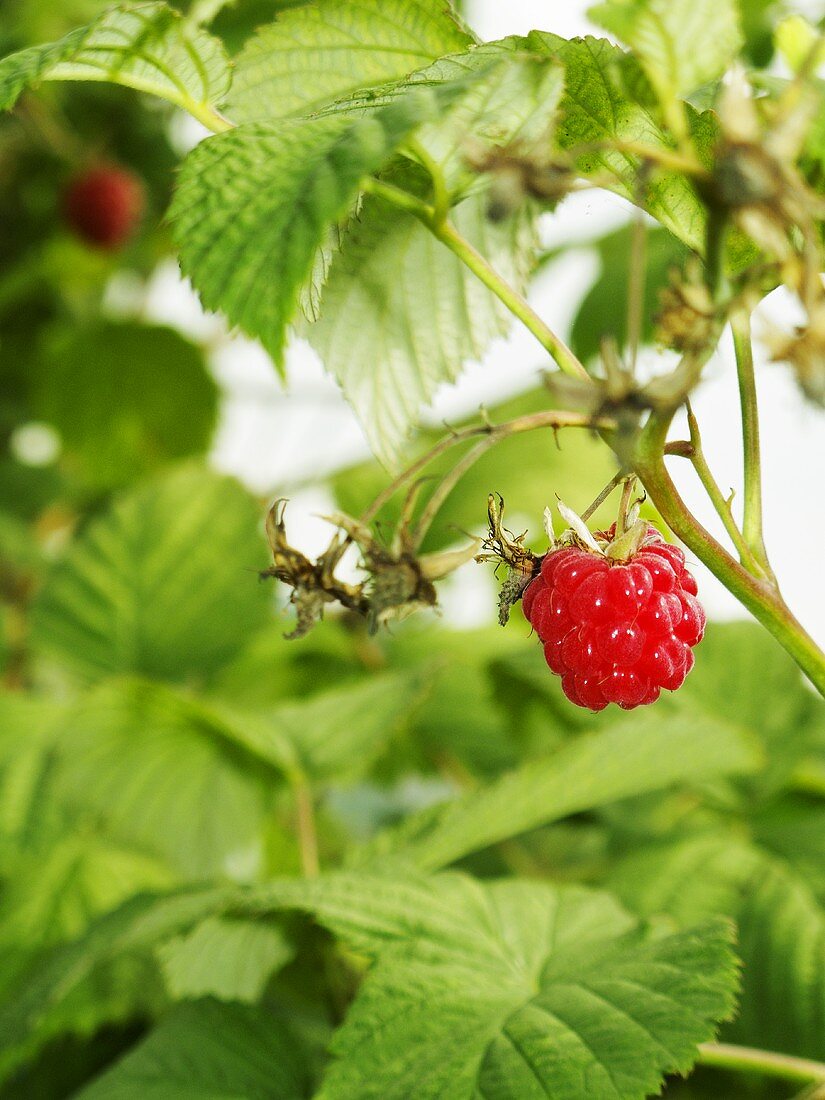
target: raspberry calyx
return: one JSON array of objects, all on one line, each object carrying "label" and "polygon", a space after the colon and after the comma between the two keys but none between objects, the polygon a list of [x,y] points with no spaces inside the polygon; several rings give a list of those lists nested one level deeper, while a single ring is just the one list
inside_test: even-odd
[{"label": "raspberry calyx", "polygon": [[673,691],[680,687],[695,662],[692,649],[702,638],[707,618],[698,600],[696,580],[686,568],[684,552],[664,540],[655,526],[637,520],[632,530],[617,539],[615,527],[591,534],[577,517],[561,505],[561,512],[573,526],[541,560],[540,570],[523,592],[523,611],[544,646],[544,655],[549,668],[561,677],[563,692],[573,704],[598,712],[612,702],[627,710],[656,701],[662,689]]}]

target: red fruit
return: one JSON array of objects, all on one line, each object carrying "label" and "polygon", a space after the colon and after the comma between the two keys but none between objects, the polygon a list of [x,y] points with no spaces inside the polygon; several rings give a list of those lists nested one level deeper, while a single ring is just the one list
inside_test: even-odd
[{"label": "red fruit", "polygon": [[605,708],[608,702],[601,689],[598,677],[579,675],[575,675],[574,682],[576,693],[581,701],[579,705],[594,711],[599,711]]},{"label": "red fruit", "polygon": [[114,250],[122,246],[132,235],[142,215],[145,201],[145,193],[142,181],[130,171],[114,166],[102,166],[87,171],[73,180],[64,194],[63,208],[66,221],[72,230],[84,241],[104,249]]},{"label": "red fruit", "polygon": [[651,526],[641,549],[624,562],[615,561],[594,551],[570,546],[551,551],[542,559],[541,570],[524,592],[523,611],[544,645],[545,658],[552,671],[561,676],[563,693],[576,705],[598,712],[611,702],[627,710],[654,702],[662,689],[673,691],[680,687],[695,662],[691,650],[702,638],[707,618],[696,598],[696,581],[685,568],[683,551],[667,544]]}]

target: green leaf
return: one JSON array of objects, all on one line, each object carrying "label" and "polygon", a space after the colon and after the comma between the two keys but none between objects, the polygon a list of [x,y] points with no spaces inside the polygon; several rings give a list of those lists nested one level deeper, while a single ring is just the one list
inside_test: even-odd
[{"label": "green leaf", "polygon": [[23,90],[44,80],[110,81],[164,98],[204,120],[214,121],[213,107],[221,102],[228,91],[230,80],[229,64],[220,41],[184,20],[180,13],[162,3],[150,2],[115,8],[105,13],[88,26],[73,31],[57,42],[44,46],[35,46],[11,55],[0,62],[0,111],[11,108]]},{"label": "green leaf", "polygon": [[737,0],[608,0],[589,9],[588,14],[592,20],[622,40],[635,51],[655,87],[667,97],[684,96],[721,75],[733,60],[742,45]]},{"label": "green leaf", "polygon": [[233,480],[186,466],[125,495],[103,515],[89,524],[50,574],[33,610],[32,645],[87,682],[110,674],[132,672],[173,679],[204,675],[224,663],[238,650],[253,629],[267,620],[269,596],[251,572],[264,561],[264,542],[258,531],[261,512]]},{"label": "green leaf", "polygon": [[[566,81],[556,133],[557,145],[572,154],[581,173],[596,176],[613,190],[641,206],[684,243],[701,254],[704,248],[706,210],[689,178],[673,171],[657,170],[640,196],[638,183],[640,158],[620,145],[629,141],[654,150],[672,151],[672,140],[665,135],[656,119],[656,105],[636,60],[604,39],[590,37],[568,40],[543,32],[532,32],[524,41],[526,48],[556,57],[565,65]],[[701,155],[706,155],[712,120],[689,110],[688,115]]]},{"label": "green leaf", "polygon": [[816,894],[820,902],[825,904],[825,799],[818,797],[788,793],[769,801],[752,816],[751,823],[754,838],[764,849],[786,861]]},{"label": "green leaf", "polygon": [[376,675],[364,682],[323,692],[308,699],[286,702],[260,717],[277,730],[279,738],[285,739],[294,750],[300,767],[310,778],[321,781],[348,781],[367,771],[401,725],[406,722],[421,700],[422,688],[418,672]]},{"label": "green leaf", "polygon": [[561,65],[545,52],[535,53],[511,50],[509,41],[488,43],[461,54],[443,58],[413,76],[409,83],[454,83],[472,72],[479,76],[440,119],[424,126],[416,140],[440,166],[448,186],[456,194],[479,189],[478,173],[469,169],[467,163],[468,152],[478,159],[485,149],[499,151],[513,145],[525,158],[534,155],[540,160],[546,156],[564,86],[564,71]]},{"label": "green leaf", "polygon": [[639,846],[617,861],[607,877],[606,885],[636,913],[645,918],[667,913],[682,923],[693,923],[718,915],[734,916],[746,881],[754,877],[763,861],[762,854],[748,842],[721,831],[705,831],[671,842]]},{"label": "green leaf", "polygon": [[[735,976],[727,944],[727,930],[719,925],[669,937],[639,926],[610,897],[580,889],[511,882],[490,886],[456,875],[425,877],[340,873],[318,879],[283,879],[253,887],[194,891],[166,898],[137,898],[98,922],[82,939],[61,949],[34,969],[0,1015],[0,1028],[10,1044],[20,1044],[32,1030],[41,1035],[76,988],[114,960],[149,948],[221,914],[261,918],[289,908],[306,911],[361,953],[379,960],[339,1041],[339,1053],[364,1023],[364,1003],[380,1035],[397,1028],[409,1009],[421,1031],[405,1058],[404,1074],[391,1089],[386,1074],[402,1069],[394,1058],[375,1070],[372,1053],[366,1063],[342,1061],[329,1081],[351,1080],[351,1074],[376,1074],[372,1088],[388,1088],[386,1096],[412,1096],[407,1075],[413,1066],[438,1066],[449,1049],[448,1096],[465,1095],[451,1087],[467,1084],[456,1072],[456,1059],[487,1079],[505,1070],[520,1086],[525,1067],[498,1038],[510,1019],[541,1019],[540,1034],[525,1042],[538,1044],[544,1073],[572,1098],[564,1065],[602,1077],[605,1065],[627,1079],[628,1091],[616,1096],[642,1096],[642,1084],[629,1088],[631,1075],[667,1068],[687,1068],[694,1044],[713,1033],[707,1021],[728,1015]],[[473,1049],[453,1040],[459,1017],[472,1024]],[[385,1095],[352,1088],[346,1096]],[[433,1025],[428,1035],[424,1012],[429,1011]],[[636,1018],[630,1025],[623,1011]]]},{"label": "green leaf", "polygon": [[[360,919],[378,949],[378,958],[332,1043],[335,1060],[318,1095],[322,1100],[429,1098],[553,1098],[576,1100],[584,1094],[628,1100],[658,1091],[664,1072],[685,1072],[694,1060],[697,1043],[713,1037],[716,1022],[731,1013],[737,980],[728,927],[719,923],[668,936],[635,924],[609,896],[580,889],[521,882],[482,884],[463,877],[447,876],[428,881],[342,878],[313,886],[318,919],[343,933]],[[343,915],[343,928],[332,914],[333,910]]]},{"label": "green leaf", "polygon": [[427,119],[437,116],[458,89],[436,90],[418,87],[373,114],[354,120],[346,115],[274,124],[250,124],[202,142],[184,161],[170,215],[184,273],[191,278],[207,309],[222,309],[230,321],[261,340],[278,366],[282,365],[286,331],[297,310],[300,292],[312,275],[318,251],[326,242],[330,227],[347,213],[364,179],[383,165],[407,135]]},{"label": "green leaf", "polygon": [[304,1100],[311,1095],[311,1082],[303,1061],[301,1046],[286,1026],[262,1008],[206,1001],[175,1008],[138,1046],[86,1088],[75,1094],[78,1100],[195,1100],[200,1097],[218,1100]]},{"label": "green leaf", "polygon": [[246,879],[260,869],[263,846],[263,826],[272,808],[277,776],[257,755],[251,755],[230,728],[209,710],[164,685],[120,680],[101,684],[75,706],[61,727],[61,752],[56,779],[60,795],[74,815],[93,814],[111,836],[167,859],[185,876],[196,878],[218,873]]},{"label": "green leaf", "polygon": [[743,985],[739,1013],[724,1037],[735,1041],[818,1059],[825,1058],[825,912],[806,883],[783,862],[772,858],[756,846],[719,832],[637,851],[621,862],[610,877],[611,886],[641,915],[667,913],[684,922],[723,913],[737,922],[739,952],[743,961]]},{"label": "green leaf", "polygon": [[[423,404],[430,402],[440,384],[454,380],[469,359],[479,360],[492,340],[508,331],[513,318],[492,293],[413,216],[376,197],[369,197],[345,234],[339,253],[334,257],[322,297],[320,318],[306,334],[327,368],[335,375],[362,423],[374,453],[386,464],[392,465]],[[486,218],[484,198],[473,195],[454,209],[450,217],[457,228],[513,286],[523,291],[531,265],[534,240],[531,219],[520,215],[495,225]]]},{"label": "green leaf", "polygon": [[773,792],[785,782],[794,768],[813,746],[825,714],[825,703],[807,688],[796,664],[772,638],[755,623],[712,624],[696,656],[696,665],[680,696],[685,705],[737,725],[759,739],[764,746],[767,766],[749,785],[749,791],[762,797]]},{"label": "green leaf", "polygon": [[0,839],[13,841],[15,847],[30,841],[42,831],[45,818],[52,822],[55,809],[44,795],[48,781],[56,725],[63,713],[63,707],[57,702],[13,692],[1,692],[0,697]]},{"label": "green leaf", "polygon": [[88,832],[68,833],[47,847],[30,850],[12,866],[13,875],[4,890],[0,912],[0,943],[17,945],[29,949],[67,940],[83,932],[92,918],[117,906],[128,898],[144,891],[168,890],[174,883],[175,877],[168,865],[146,853]]},{"label": "green leaf", "polygon": [[[513,321],[508,311],[455,256],[449,253],[416,218],[378,197],[368,199],[342,232],[324,274],[325,285],[319,290],[320,304],[310,311],[315,324],[307,333],[327,368],[334,373],[364,426],[374,453],[387,465],[392,465],[422,406],[430,401],[439,385],[455,379],[469,358],[478,360],[494,337],[505,334]],[[458,56],[444,58],[414,76],[411,83],[469,86],[439,119],[420,128],[415,142],[438,166],[453,198],[487,187],[466,165],[467,150],[516,144],[525,151],[548,144],[563,84],[562,68],[549,56],[517,54],[492,44]],[[499,225],[487,218],[487,202],[477,193],[454,208],[450,216],[457,229],[521,293],[532,268],[535,244],[532,211],[523,209]],[[432,188],[429,176],[410,164],[394,165],[384,179],[426,200]],[[478,79],[467,82],[468,72]]]},{"label": "green leaf", "polygon": [[567,816],[649,791],[663,790],[676,783],[694,783],[711,777],[751,771],[760,762],[750,739],[727,724],[704,717],[698,721],[689,712],[666,719],[657,712],[619,719],[599,732],[580,737],[548,757],[531,761],[477,792],[471,793],[445,806],[408,819],[396,833],[383,834],[363,855],[367,858],[389,851],[422,868],[436,869],[490,845]]},{"label": "green leaf", "polygon": [[[606,335],[614,336],[623,348],[627,339],[627,290],[631,252],[632,228],[628,226],[607,234],[596,242],[601,268],[598,278],[581,302],[571,330],[571,346],[583,362],[594,360],[599,353],[601,338]],[[688,252],[672,234],[658,228],[647,230],[645,247],[646,261],[641,337],[646,344],[652,340],[654,332],[654,318],[660,306],[659,293],[668,283],[669,271],[681,268]]]},{"label": "green leaf", "polygon": [[445,54],[464,50],[472,41],[442,0],[385,0],[378,9],[370,0],[324,0],[282,13],[275,23],[260,28],[237,57],[228,111],[235,122],[268,121],[313,113],[327,104],[355,92],[402,77]]},{"label": "green leaf", "polygon": [[740,905],[735,912],[741,953],[744,963],[744,979],[740,1011],[730,1030],[731,1039],[821,1060],[825,1058],[825,910],[816,900],[808,886],[781,865],[766,862],[743,887]]},{"label": "green leaf", "polygon": [[171,996],[176,999],[194,999],[210,996],[226,1001],[254,1002],[259,999],[271,975],[292,959],[294,950],[279,928],[266,922],[224,917],[209,917],[187,934],[164,942],[157,951],[166,984]]},{"label": "green leaf", "polygon": [[236,890],[211,888],[187,891],[159,898],[147,894],[132,898],[118,909],[99,918],[78,940],[59,946],[36,960],[12,982],[0,1007],[0,1077],[50,1037],[64,1029],[83,1032],[95,1030],[104,1020],[134,1016],[136,1000],[140,1006],[145,1001],[143,988],[130,988],[137,974],[144,984],[158,969],[131,969],[126,983],[123,965],[138,962],[159,942],[185,931],[213,913],[218,913],[235,895]]},{"label": "green leaf", "polygon": [[129,322],[103,322],[86,329],[74,328],[50,344],[36,370],[33,415],[52,424],[60,432],[65,466],[88,486],[105,490],[125,485],[164,462],[206,450],[216,421],[218,389],[206,369],[202,351],[172,329]]}]

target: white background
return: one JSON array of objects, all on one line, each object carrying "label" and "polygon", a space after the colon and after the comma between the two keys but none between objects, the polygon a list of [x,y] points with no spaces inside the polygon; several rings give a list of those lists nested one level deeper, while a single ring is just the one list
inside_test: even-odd
[{"label": "white background", "polygon": [[[314,515],[328,507],[324,492],[310,485],[319,474],[369,454],[356,419],[308,347],[296,340],[288,356],[288,389],[282,389],[267,358],[255,344],[222,336],[214,318],[204,318],[171,267],[159,273],[152,288],[148,312],[186,328],[215,335],[214,369],[228,392],[213,460],[219,468],[236,474],[261,495],[291,495],[290,530],[308,551],[322,548],[329,532]],[[766,543],[788,603],[820,644],[825,644],[825,586],[822,582],[825,511],[821,479],[825,473],[825,415],[802,402],[788,367],[768,363],[757,346],[757,364],[762,421]],[[531,386],[543,359],[531,335],[520,331],[492,347],[482,363],[471,365],[457,385],[443,388],[425,419],[438,423]],[[731,347],[727,335],[693,400],[709,461],[722,488],[741,488],[738,403]],[[595,30],[586,21],[584,0],[477,0],[469,5],[469,21],[484,39],[540,28],[571,36]],[[595,255],[585,247],[577,249],[543,273],[530,295],[534,306],[562,336],[566,336],[577,304],[597,269]],[[611,195],[574,195],[545,223],[546,242],[583,241],[627,220],[628,206]],[[493,609],[482,570],[462,569],[447,599],[447,615],[460,626],[488,621]],[[685,460],[672,460],[672,469],[682,493],[701,521],[724,540],[719,524]],[[743,608],[699,565],[700,592],[712,618],[744,616]],[[789,304],[775,294],[760,312],[789,326],[793,315]],[[563,486],[548,485],[548,502],[556,491],[563,495]]]}]

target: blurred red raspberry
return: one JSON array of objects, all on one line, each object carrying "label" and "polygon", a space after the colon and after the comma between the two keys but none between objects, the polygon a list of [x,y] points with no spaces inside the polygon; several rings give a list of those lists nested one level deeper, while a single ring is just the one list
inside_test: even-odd
[{"label": "blurred red raspberry", "polygon": [[71,182],[64,195],[63,208],[66,221],[76,235],[89,244],[108,250],[115,250],[124,245],[135,231],[142,215],[145,203],[145,188],[139,177],[122,168],[114,166],[101,166],[86,171]]}]

